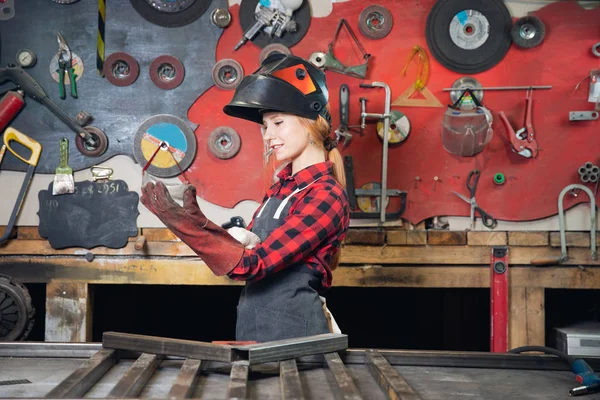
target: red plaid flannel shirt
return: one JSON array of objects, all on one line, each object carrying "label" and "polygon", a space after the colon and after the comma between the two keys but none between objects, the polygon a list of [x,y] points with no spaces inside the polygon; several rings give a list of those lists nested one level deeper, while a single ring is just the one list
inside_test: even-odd
[{"label": "red plaid flannel shirt", "polygon": [[[288,267],[301,263],[306,264],[322,281],[322,291],[331,287],[332,277],[330,266],[334,255],[338,250],[349,226],[349,208],[347,194],[343,188],[333,177],[331,162],[327,161],[312,165],[291,176],[291,164],[285,167],[278,175],[279,181],[268,190],[263,200],[263,204],[270,197],[282,199],[288,196],[297,188],[313,183],[309,188],[300,192],[290,199],[291,205],[289,214],[284,218],[282,225],[273,231],[266,240],[252,249],[246,249],[242,258],[228,276],[235,280],[257,280]],[[261,205],[256,211],[248,228],[250,230]]]}]

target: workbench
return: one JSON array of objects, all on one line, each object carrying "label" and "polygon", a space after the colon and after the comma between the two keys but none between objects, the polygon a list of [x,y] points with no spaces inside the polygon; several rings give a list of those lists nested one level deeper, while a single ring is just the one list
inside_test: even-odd
[{"label": "workbench", "polygon": [[[545,289],[600,289],[600,261],[590,259],[589,232],[566,232],[569,260],[559,265],[537,267],[530,264],[532,259],[561,256],[558,232],[475,232],[391,229],[386,230],[350,229],[343,246],[340,266],[334,272],[334,287],[429,288],[489,288],[491,251],[494,246],[507,246],[508,252],[508,348],[530,345],[545,345]],[[0,248],[0,272],[24,283],[46,283],[46,341],[67,342],[91,342],[92,286],[102,284],[234,286],[244,284],[224,277],[215,277],[192,250],[165,229],[144,229],[122,249],[54,249],[38,235],[36,227],[19,227],[15,238]],[[144,247],[136,251],[136,244],[143,235]],[[93,252],[93,262],[86,261],[85,254]]]},{"label": "workbench", "polygon": [[[492,400],[519,399],[541,400],[570,398],[568,391],[578,385],[573,374],[564,363],[553,356],[449,352],[388,351],[378,351],[399,374],[418,397],[406,395],[400,398],[429,400],[434,399],[455,400],[468,398]],[[378,383],[377,374],[370,370],[366,357],[368,350],[350,349],[338,353],[343,363],[341,371],[352,379],[343,386],[336,380],[340,370],[332,371],[323,359],[323,354],[297,358],[298,387],[282,395],[279,362],[250,365],[248,379],[232,383],[230,379],[231,366],[225,363],[203,361],[199,378],[194,383],[191,392],[194,397],[205,399],[219,399],[232,398],[230,391],[242,385],[248,399],[274,399],[287,398],[330,399],[342,393],[344,398],[377,400],[396,397],[388,389],[389,397],[384,393],[385,383]],[[0,381],[26,379],[32,383],[0,386],[1,397],[22,398],[40,398],[45,396],[86,361],[103,347],[98,343],[77,344],[63,343],[0,343]],[[184,361],[171,356],[162,360],[140,390],[139,398],[166,398],[172,389]],[[105,398],[133,365],[136,355],[123,356],[86,392],[85,397]],[[598,359],[586,359],[591,366],[598,368]],[[598,399],[593,395],[587,395],[586,399]]]}]

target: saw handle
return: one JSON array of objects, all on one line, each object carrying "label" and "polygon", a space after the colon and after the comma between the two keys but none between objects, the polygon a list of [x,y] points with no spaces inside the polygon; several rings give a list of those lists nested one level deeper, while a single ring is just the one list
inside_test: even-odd
[{"label": "saw handle", "polygon": [[[37,166],[40,156],[42,149],[41,144],[17,130],[9,126],[4,133],[4,143],[9,151],[22,161],[32,166]],[[10,145],[10,141],[14,141],[24,146],[29,149],[31,152],[30,158],[26,159],[19,155]]]}]

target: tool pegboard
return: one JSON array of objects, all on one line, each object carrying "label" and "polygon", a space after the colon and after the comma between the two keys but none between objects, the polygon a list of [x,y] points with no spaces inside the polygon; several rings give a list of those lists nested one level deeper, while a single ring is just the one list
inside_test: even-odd
[{"label": "tool pegboard", "polygon": [[[365,80],[354,78],[327,71],[334,130],[339,124],[339,88],[347,83],[350,93],[350,125],[360,125],[360,97],[367,97],[367,112],[383,113],[385,96],[383,89],[367,89],[359,87],[359,83],[384,82],[390,86],[392,102],[414,83],[417,73],[416,63],[411,64],[403,77],[402,71],[414,46],[421,45],[429,56],[430,76],[426,86],[444,107],[391,107],[404,113],[410,121],[411,133],[403,142],[389,147],[388,188],[408,191],[407,204],[403,217],[413,223],[438,215],[468,216],[470,208],[451,191],[468,195],[466,180],[470,170],[479,169],[481,174],[476,196],[479,206],[499,220],[524,221],[543,218],[557,213],[557,199],[562,187],[579,181],[578,168],[588,161],[599,165],[600,141],[597,137],[600,120],[569,122],[569,111],[593,109],[593,104],[588,102],[587,82],[575,91],[576,84],[600,66],[600,59],[591,52],[593,45],[600,40],[600,8],[586,10],[574,2],[558,2],[547,5],[533,14],[545,22],[545,38],[540,45],[526,50],[512,44],[503,59],[484,72],[472,74],[484,87],[551,85],[551,90],[533,90],[533,124],[540,152],[536,158],[525,158],[512,151],[506,130],[497,114],[502,110],[515,129],[524,127],[526,91],[486,91],[482,102],[493,114],[493,137],[485,149],[473,157],[455,156],[445,151],[441,142],[441,128],[446,105],[451,104],[449,93],[442,90],[466,74],[454,72],[441,65],[432,55],[426,40],[427,18],[436,1],[426,0],[415,2],[384,0],[377,3],[390,11],[394,24],[389,34],[381,39],[370,39],[359,32],[359,15],[369,2],[355,0],[333,4],[333,12],[325,18],[312,18],[309,30],[301,41],[290,49],[293,54],[306,58],[315,52],[326,52],[341,17],[346,18],[365,51],[371,55]],[[198,187],[198,195],[210,202],[229,208],[243,200],[262,201],[263,146],[258,125],[223,115],[222,108],[233,97],[233,91],[211,86],[192,106],[187,116],[197,125],[198,153],[187,174],[188,179]],[[356,188],[372,182],[381,182],[382,142],[376,132],[377,121],[368,120],[364,136],[354,133],[351,143],[345,148],[339,145],[342,155],[353,156]],[[233,52],[243,33],[237,17],[240,7],[232,6],[230,11],[234,19],[219,41],[216,51],[216,60],[235,59],[247,75],[258,68],[261,48],[250,42]],[[211,132],[221,126],[232,127],[241,137],[241,149],[234,158],[221,159],[211,154],[207,141]],[[349,66],[365,62],[350,36],[342,31],[335,45],[334,54]],[[589,200],[583,195],[565,199],[565,209]],[[500,172],[506,181],[501,185],[493,178]],[[474,9],[485,1],[469,2]]]},{"label": "tool pegboard", "polygon": [[[43,144],[43,149],[36,173],[53,173],[59,161],[58,140],[64,136],[70,138],[70,166],[77,171],[100,163],[118,154],[134,157],[134,137],[141,124],[150,117],[159,114],[170,114],[187,122],[186,113],[193,102],[212,84],[211,70],[215,60],[215,47],[223,30],[210,22],[212,10],[227,7],[227,0],[199,0],[189,7],[192,18],[186,21],[166,21],[164,27],[151,22],[153,15],[140,16],[132,4],[144,9],[144,1],[108,1],[105,10],[105,55],[108,59],[112,53],[123,52],[133,57],[139,66],[139,76],[130,86],[115,86],[96,72],[98,25],[98,1],[79,1],[68,4],[46,0],[14,1],[14,16],[0,22],[0,34],[2,43],[0,63],[3,67],[14,62],[18,52],[23,49],[31,50],[38,59],[34,67],[25,69],[41,86],[51,99],[70,117],[75,117],[82,109],[93,116],[91,124],[104,132],[108,139],[108,149],[99,157],[84,156],[76,149],[74,133],[45,107],[31,98],[25,97],[25,106],[10,125]],[[75,72],[81,75],[77,80],[78,98],[71,98],[68,85],[65,100],[59,97],[58,83],[52,75],[56,76],[57,32],[64,36],[73,54]],[[184,79],[178,86],[171,89],[159,88],[152,80],[149,70],[154,60],[162,61],[161,56],[175,57],[184,66]],[[27,166],[11,155],[6,155],[1,169],[23,171]],[[14,82],[4,82],[1,91],[15,87]]]}]

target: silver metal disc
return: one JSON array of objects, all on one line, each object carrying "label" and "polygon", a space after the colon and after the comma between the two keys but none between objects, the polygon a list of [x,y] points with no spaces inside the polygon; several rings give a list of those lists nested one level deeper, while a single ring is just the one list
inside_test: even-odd
[{"label": "silver metal disc", "polygon": [[310,62],[317,67],[320,68],[324,67],[326,62],[326,57],[327,57],[326,53],[322,52],[313,52],[309,57],[309,62]]},{"label": "silver metal disc", "polygon": [[449,26],[449,34],[452,41],[459,47],[466,50],[473,50],[482,46],[487,40],[489,36],[490,26],[488,19],[481,13],[475,10],[468,9],[470,10],[463,10],[454,16]]},{"label": "silver metal disc", "polygon": [[[474,94],[480,102],[482,101],[484,94],[483,90],[476,90],[482,88],[481,83],[476,79],[469,76],[465,76],[458,79],[452,84],[451,88],[458,90],[450,91],[451,102],[455,103],[461,95],[465,89],[472,89]],[[466,109],[472,109],[476,107],[476,106],[472,100],[466,96],[464,96],[459,108]]]},{"label": "silver metal disc", "polygon": [[145,0],[150,6],[158,11],[167,13],[171,13],[180,12],[185,10],[189,8],[197,0]]}]

